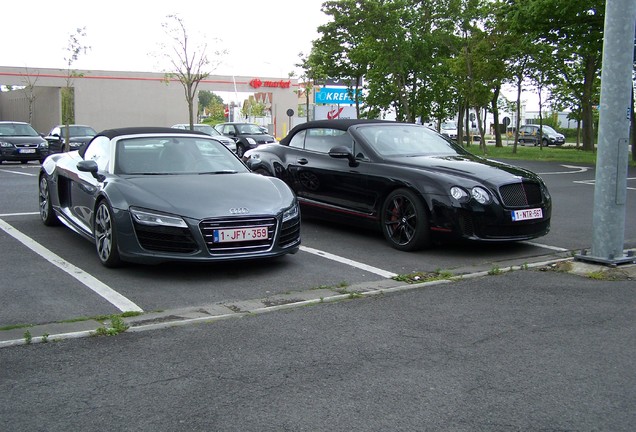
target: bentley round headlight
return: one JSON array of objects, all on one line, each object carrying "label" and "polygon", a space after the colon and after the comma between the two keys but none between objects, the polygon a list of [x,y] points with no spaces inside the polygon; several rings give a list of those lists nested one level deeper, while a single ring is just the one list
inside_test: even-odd
[{"label": "bentley round headlight", "polygon": [[450,193],[453,198],[461,202],[467,201],[469,197],[469,195],[467,191],[462,188],[457,186],[453,186],[450,190]]},{"label": "bentley round headlight", "polygon": [[491,202],[491,197],[487,190],[481,187],[473,187],[471,191],[471,196],[479,203],[483,205],[487,204]]}]

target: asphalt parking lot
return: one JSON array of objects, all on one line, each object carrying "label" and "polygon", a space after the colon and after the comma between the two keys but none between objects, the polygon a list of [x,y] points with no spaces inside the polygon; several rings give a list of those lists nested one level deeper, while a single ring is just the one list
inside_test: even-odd
[{"label": "asphalt parking lot", "polygon": [[[541,174],[549,187],[553,198],[552,231],[546,236],[531,242],[507,244],[441,244],[432,249],[413,253],[398,252],[389,247],[379,233],[310,220],[303,221],[303,244],[300,253],[275,260],[203,265],[171,264],[156,266],[131,265],[117,270],[103,268],[96,258],[93,245],[63,227],[50,228],[42,225],[37,214],[37,174],[39,165],[35,163],[24,165],[6,163],[0,166],[0,181],[5,185],[0,196],[0,243],[6,252],[2,254],[3,288],[0,292],[0,300],[5,307],[0,318],[0,328],[19,327],[11,333],[4,331],[4,339],[11,340],[25,326],[48,325],[132,311],[140,312],[145,316],[173,311],[203,310],[219,304],[233,305],[299,293],[328,291],[321,296],[339,295],[356,286],[371,290],[395,285],[394,276],[445,271],[458,275],[503,270],[571,258],[573,254],[590,247],[593,198],[594,167],[575,167],[554,163],[518,163]],[[636,176],[632,169],[629,176],[627,215],[636,215]],[[636,226],[628,216],[625,237],[625,249],[636,247]]]},{"label": "asphalt parking lot", "polygon": [[[92,245],[66,229],[43,227],[37,213],[36,165],[0,165],[0,248],[0,329],[0,429],[15,431],[120,430],[153,431],[195,430],[292,431],[376,430],[531,431],[540,430],[631,431],[636,420],[636,385],[633,372],[636,291],[636,265],[602,266],[572,260],[573,253],[590,246],[593,170],[548,164],[531,164],[546,179],[554,200],[552,232],[538,241],[507,245],[447,244],[416,253],[399,253],[386,246],[378,234],[310,221],[303,223],[303,249],[297,254],[272,261],[198,266],[186,265],[132,266],[110,271],[99,264]],[[390,277],[415,272],[435,272],[442,269],[455,275],[451,279],[411,284]],[[109,334],[105,327],[116,324],[107,316],[136,307],[143,312],[123,319],[130,328],[115,337],[86,337]],[[635,175],[631,171],[627,212],[634,215]],[[634,225],[627,225],[625,243],[631,251],[636,245]]]}]

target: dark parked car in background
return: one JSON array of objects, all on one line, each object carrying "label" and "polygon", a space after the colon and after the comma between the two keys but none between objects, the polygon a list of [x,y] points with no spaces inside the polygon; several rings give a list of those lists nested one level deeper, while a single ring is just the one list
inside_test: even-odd
[{"label": "dark parked car in background", "polygon": [[[73,124],[68,126],[69,138],[69,151],[78,150],[80,146],[88,142],[97,132],[90,126]],[[64,147],[67,137],[65,125],[58,125],[51,130],[45,137],[49,145],[49,153],[58,153],[64,151]]]},{"label": "dark parked car in background", "polygon": [[551,127],[546,125],[542,125],[543,133],[543,138],[539,141],[540,130],[539,125],[533,124],[524,125],[519,128],[519,144],[524,145],[527,143],[537,146],[541,140],[541,146],[546,147],[551,145],[562,146],[565,142],[565,136],[559,133]]},{"label": "dark parked car in background", "polygon": [[39,204],[41,221],[47,226],[62,223],[95,244],[99,259],[106,267],[116,267],[124,261],[147,263],[170,261],[203,262],[268,258],[298,252],[300,244],[300,214],[297,200],[290,188],[281,180],[252,173],[237,156],[222,144],[204,133],[166,128],[147,127],[114,129],[101,132],[80,150],[50,155],[43,163],[39,176]]},{"label": "dark parked car in background", "polygon": [[4,161],[18,161],[25,164],[33,160],[41,162],[47,157],[49,153],[47,141],[38,134],[29,123],[22,122],[0,121],[0,164]]},{"label": "dark parked car in background", "polygon": [[237,148],[236,152],[239,157],[242,157],[247,150],[255,148],[259,145],[278,142],[273,136],[264,132],[261,126],[250,123],[228,122],[217,124],[215,127],[220,133],[235,140]]},{"label": "dark parked car in background", "polygon": [[545,235],[550,229],[551,200],[547,187],[539,176],[527,170],[474,155],[431,129],[420,125],[377,120],[319,120],[298,125],[278,144],[261,146],[246,153],[244,160],[253,171],[282,179],[294,190],[300,203],[303,215],[339,222],[349,222],[358,226],[364,223],[381,230],[389,244],[398,250],[411,251],[430,246],[435,235],[444,235],[462,239],[486,241],[521,241]]},{"label": "dark parked car in background", "polygon": [[[236,153],[236,145],[235,141],[231,138],[224,136],[210,125],[208,124],[194,124],[193,126],[194,130],[205,133],[223,144],[231,150]],[[172,128],[184,130],[190,130],[190,124],[174,124]]]}]

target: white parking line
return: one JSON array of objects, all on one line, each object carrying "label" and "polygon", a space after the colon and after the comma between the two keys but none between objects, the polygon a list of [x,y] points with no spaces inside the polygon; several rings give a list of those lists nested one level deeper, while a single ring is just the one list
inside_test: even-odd
[{"label": "white parking line", "polygon": [[24,175],[29,176],[36,176],[37,174],[22,172],[10,170],[4,169],[2,169],[1,171],[9,173]]},{"label": "white parking line", "polygon": [[524,241],[520,243],[527,244],[533,246],[547,249],[561,252],[565,252],[569,250],[569,249],[553,246],[537,243],[529,241]]},{"label": "white parking line", "polygon": [[300,250],[320,256],[331,260],[349,265],[363,270],[369,272],[379,275],[385,278],[391,278],[397,276],[397,274],[390,272],[352,260],[329,253],[308,247],[304,246],[300,246]]},{"label": "white parking line", "polygon": [[0,214],[0,217],[15,216],[20,216],[35,215],[39,215],[39,212],[24,212],[22,213],[10,213]]},{"label": "white parking line", "polygon": [[536,173],[539,175],[545,175],[564,174],[584,173],[590,170],[590,168],[588,167],[584,167],[568,165],[560,165],[562,166],[571,169],[571,171],[550,172],[540,173]]},{"label": "white parking line", "polygon": [[[595,184],[595,179],[591,179],[593,180],[574,181],[574,183],[591,185],[594,186]],[[628,181],[632,180],[636,180],[636,178],[634,177],[627,177],[626,180]],[[627,186],[626,189],[629,190],[636,190],[636,187],[631,187]]]},{"label": "white parking line", "polygon": [[121,311],[124,312],[130,311],[143,312],[141,308],[131,301],[81,269],[66,261],[19,231],[0,218],[0,228],[17,240],[36,253],[83,284],[109,302]]}]

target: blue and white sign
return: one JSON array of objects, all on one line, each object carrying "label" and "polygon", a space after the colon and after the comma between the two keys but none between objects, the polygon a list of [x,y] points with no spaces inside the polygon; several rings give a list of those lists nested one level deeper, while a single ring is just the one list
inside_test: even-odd
[{"label": "blue and white sign", "polygon": [[324,87],[315,93],[315,104],[355,104],[355,102],[349,95],[349,90],[346,88],[326,88]]}]

